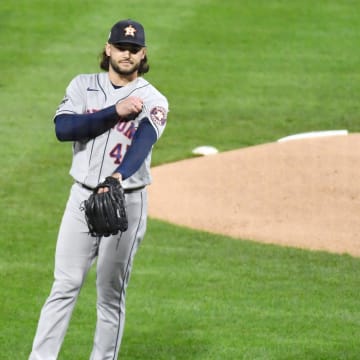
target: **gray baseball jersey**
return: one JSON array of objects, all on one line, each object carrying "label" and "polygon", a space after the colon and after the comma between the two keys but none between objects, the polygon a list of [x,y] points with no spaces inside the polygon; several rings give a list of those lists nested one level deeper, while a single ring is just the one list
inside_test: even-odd
[{"label": "gray baseball jersey", "polygon": [[[159,139],[165,129],[168,109],[168,103],[166,98],[144,78],[140,77],[124,87],[115,89],[111,83],[107,73],[99,73],[97,74],[85,74],[79,75],[73,79],[67,88],[65,97],[56,112],[56,116],[62,114],[74,114],[92,113],[115,104],[131,95],[140,97],[143,101],[143,110],[135,119],[128,122],[119,122],[114,128],[90,141],[86,140],[75,142],[73,146],[73,158],[70,175],[78,182],[93,188],[107,176],[111,175],[121,162],[128,148],[131,144],[133,136],[142,118],[147,117],[154,128]],[[140,187],[151,183],[150,167],[151,157],[151,151],[139,170],[123,182],[124,189]]]}]

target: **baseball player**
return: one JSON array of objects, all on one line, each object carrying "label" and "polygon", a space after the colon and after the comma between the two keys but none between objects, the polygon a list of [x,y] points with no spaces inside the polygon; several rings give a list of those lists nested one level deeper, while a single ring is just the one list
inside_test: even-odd
[{"label": "baseball player", "polygon": [[[100,66],[103,71],[95,74],[82,74],[75,77],[68,86],[64,97],[55,114],[55,129],[57,138],[61,141],[72,141],[73,156],[70,174],[74,180],[62,219],[58,235],[55,256],[54,281],[50,294],[42,308],[29,360],[52,360],[57,359],[79,293],[90,267],[96,260],[97,322],[90,359],[95,360],[117,359],[124,327],[125,315],[125,295],[135,254],[145,234],[147,214],[147,199],[146,186],[151,183],[150,168],[152,148],[165,129],[168,110],[168,101],[158,90],[141,76],[149,70],[146,49],[144,27],[134,20],[121,20],[112,27],[102,55]],[[89,196],[95,187],[109,175],[119,180],[124,188],[128,221],[128,230],[106,237],[90,236],[81,205]]]}]

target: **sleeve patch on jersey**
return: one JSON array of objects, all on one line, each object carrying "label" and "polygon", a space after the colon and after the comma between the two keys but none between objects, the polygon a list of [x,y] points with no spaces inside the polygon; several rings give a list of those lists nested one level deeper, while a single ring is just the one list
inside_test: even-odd
[{"label": "sleeve patch on jersey", "polygon": [[150,114],[151,119],[155,124],[163,126],[165,124],[166,120],[166,113],[167,115],[165,108],[164,108],[160,106],[156,106],[151,109]]}]

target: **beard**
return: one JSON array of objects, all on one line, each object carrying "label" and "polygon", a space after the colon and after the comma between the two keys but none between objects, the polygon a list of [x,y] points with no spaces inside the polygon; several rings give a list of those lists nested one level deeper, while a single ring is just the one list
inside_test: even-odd
[{"label": "beard", "polygon": [[109,60],[109,64],[116,73],[120,75],[126,76],[131,75],[138,71],[140,64],[134,64],[129,68],[125,69],[121,69],[121,68],[118,63],[117,63],[112,59],[110,58]]}]

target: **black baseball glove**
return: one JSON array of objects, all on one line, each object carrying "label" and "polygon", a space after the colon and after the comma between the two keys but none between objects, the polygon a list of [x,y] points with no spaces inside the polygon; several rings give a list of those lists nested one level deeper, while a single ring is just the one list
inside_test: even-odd
[{"label": "black baseball glove", "polygon": [[[109,176],[93,190],[93,192],[87,200],[85,200],[82,207],[85,212],[85,216],[88,226],[90,235],[98,237],[105,236],[116,235],[119,231],[123,232],[127,230],[128,224],[125,201],[124,191],[119,181],[113,177]],[[100,192],[97,191],[101,188],[108,188],[108,191]]]}]

